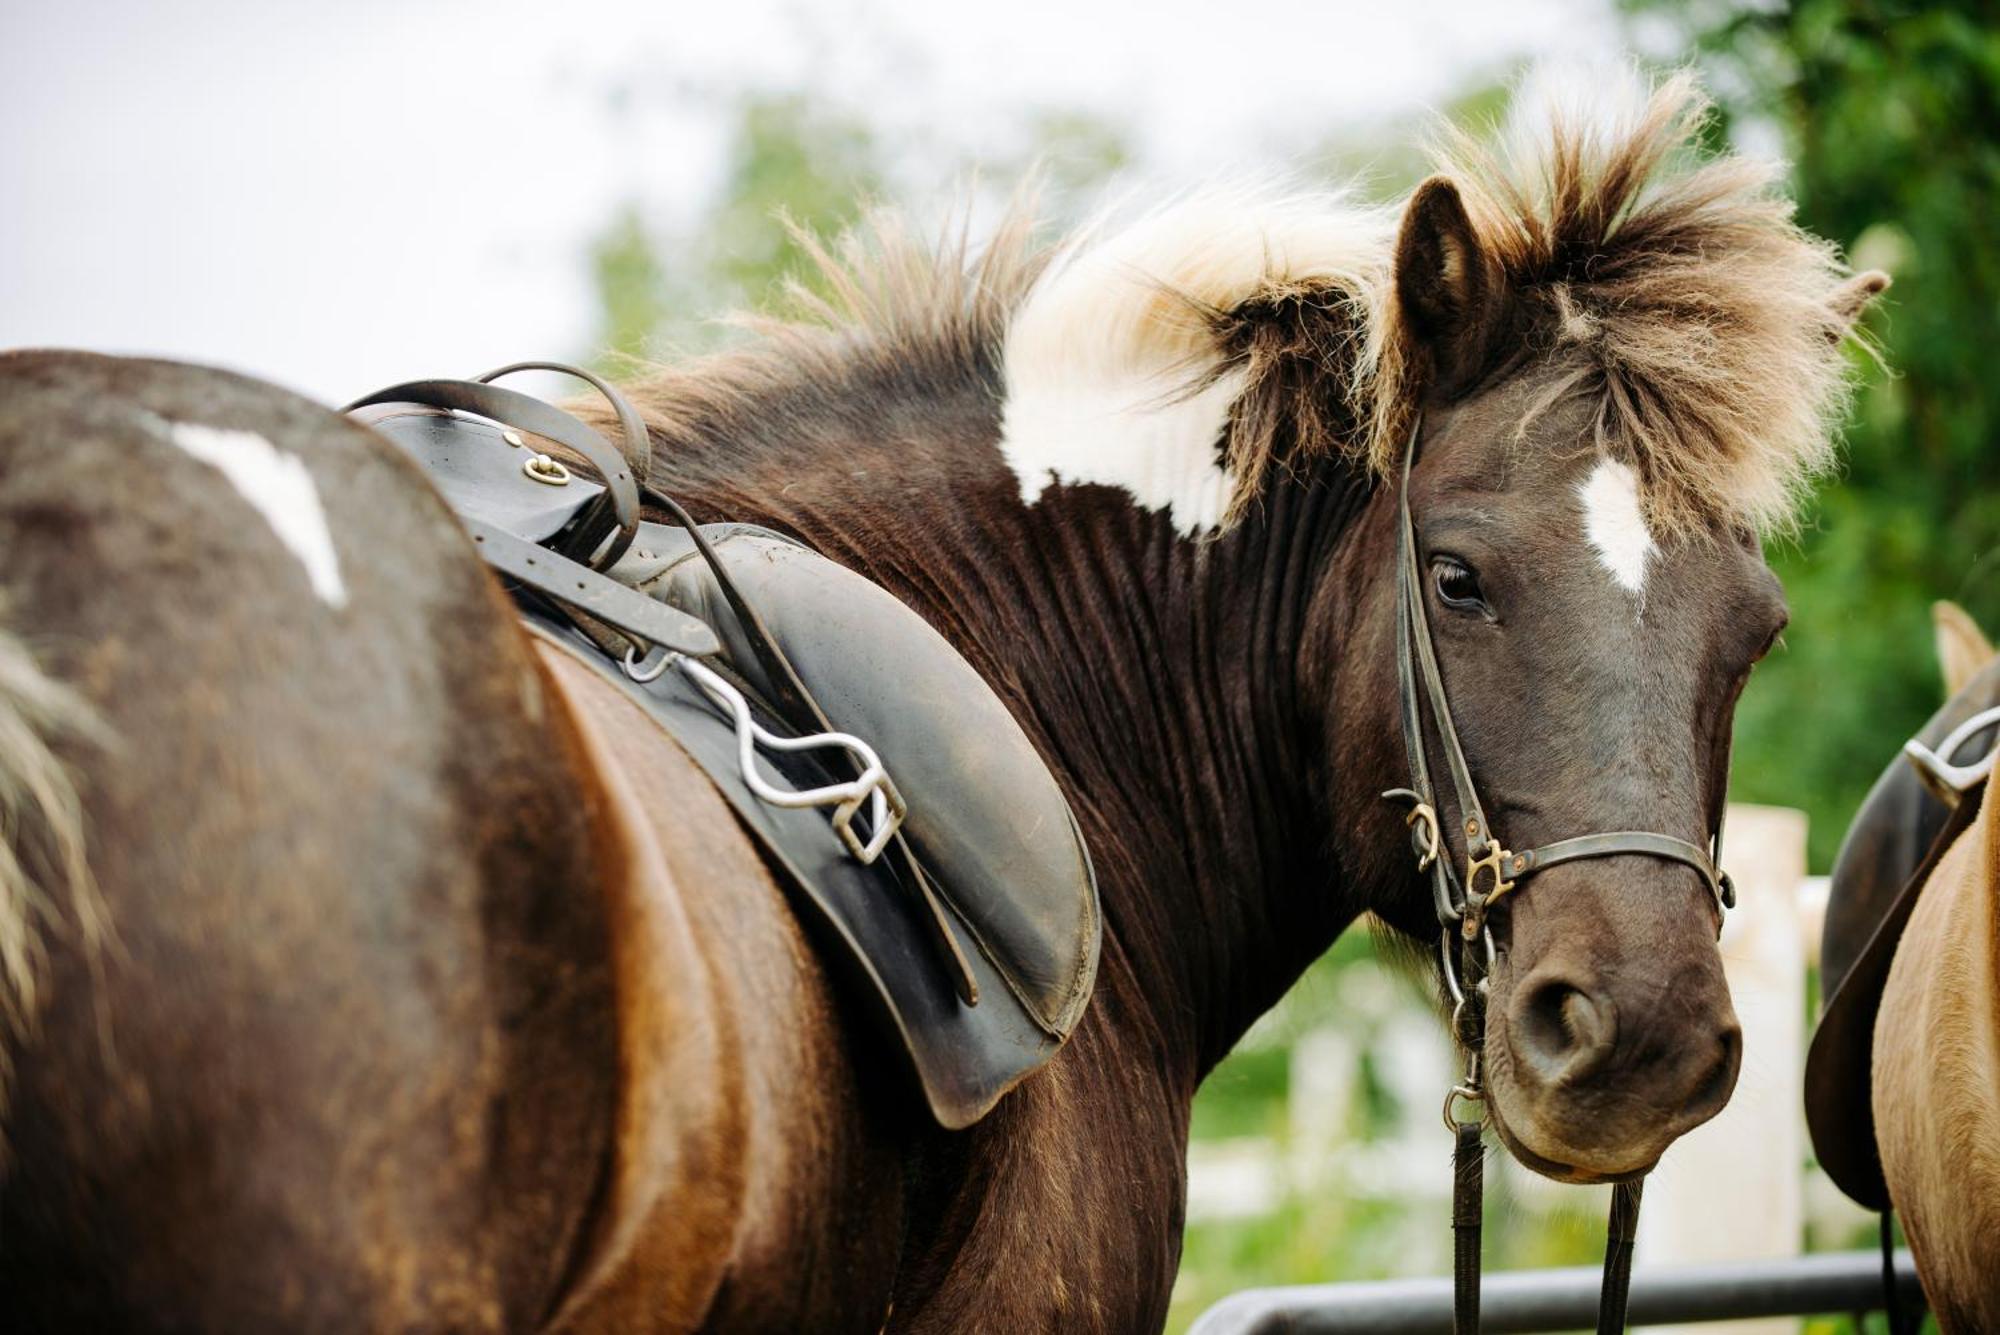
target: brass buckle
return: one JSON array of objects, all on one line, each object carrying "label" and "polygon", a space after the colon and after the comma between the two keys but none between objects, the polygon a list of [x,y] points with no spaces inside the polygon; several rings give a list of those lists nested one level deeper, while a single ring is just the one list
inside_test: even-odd
[{"label": "brass buckle", "polygon": [[[1491,906],[1515,888],[1516,881],[1505,878],[1502,868],[1514,856],[1497,842],[1488,842],[1485,854],[1475,858],[1468,850],[1464,888],[1466,907],[1462,921],[1462,930],[1465,940],[1475,939],[1482,927],[1485,913]],[[1482,897],[1477,890],[1478,876],[1483,871],[1491,871],[1493,878],[1493,890]]]},{"label": "brass buckle", "polygon": [[1482,1110],[1476,1123],[1483,1128],[1490,1119],[1491,1114],[1482,1091],[1467,1084],[1456,1086],[1446,1095],[1442,1109],[1444,1125],[1448,1131],[1456,1132],[1462,1119],[1456,1114],[1455,1105],[1462,1100],[1468,1102],[1477,1102]]},{"label": "brass buckle", "polygon": [[1442,1109],[1444,1123],[1447,1129],[1455,1133],[1463,1120],[1456,1112],[1456,1106],[1460,1101],[1475,1102],[1480,1105],[1480,1115],[1476,1123],[1484,1128],[1492,1118],[1492,1111],[1484,1090],[1479,1051],[1475,1048],[1467,1048],[1465,1052],[1467,1063],[1465,1075],[1461,1082],[1452,1088],[1445,1097]]},{"label": "brass buckle", "polygon": [[1421,821],[1422,833],[1418,847],[1417,871],[1426,871],[1438,859],[1441,843],[1440,831],[1435,811],[1429,804],[1420,801],[1415,804],[1406,817],[1406,826],[1415,829]]}]

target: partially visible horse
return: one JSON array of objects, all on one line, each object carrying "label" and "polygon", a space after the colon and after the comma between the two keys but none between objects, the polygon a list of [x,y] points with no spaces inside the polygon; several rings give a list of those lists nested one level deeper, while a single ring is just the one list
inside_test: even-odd
[{"label": "partially visible horse", "polygon": [[[1808,1097],[1817,1142],[1835,1180],[1868,1205],[1894,1208],[1902,1222],[1928,1299],[1945,1332],[2000,1330],[2000,1145],[1992,1134],[2000,1104],[2000,808],[1986,785],[1973,786],[1953,806],[1919,782],[1916,771],[1899,756],[1858,813],[1834,870],[1826,941],[1837,949],[1827,1014],[1815,1042]],[[1938,639],[1950,699],[1918,737],[1935,748],[2000,702],[2000,661],[1962,612],[1940,604]],[[1968,735],[1944,760],[1970,768],[1999,741],[1991,724]],[[1872,1121],[1852,1115],[1854,1099],[1862,1098]]]},{"label": "partially visible horse", "polygon": [[[1002,696],[1060,781],[1095,858],[1105,915],[1097,994],[1067,1047],[970,1130],[946,1133],[913,1110],[720,796],[621,694],[524,632],[442,503],[378,436],[295,396],[213,371],[68,353],[0,359],[0,955],[9,1010],[0,1283],[11,1322],[56,1328],[1142,1330],[1162,1324],[1180,1250],[1189,1105],[1202,1078],[1340,930],[1367,910],[1426,942],[1438,927],[1392,788],[1409,780],[1397,705],[1398,496],[1413,513],[1418,591],[1485,814],[1517,850],[1597,830],[1647,830],[1702,845],[1722,807],[1734,701],[1787,614],[1758,542],[1828,455],[1844,377],[1840,337],[1884,279],[1848,276],[1752,163],[1694,152],[1705,103],[1684,77],[1623,103],[1598,89],[1523,121],[1509,154],[1459,140],[1395,218],[1336,199],[1215,190],[1042,250],[1017,218],[976,262],[880,226],[828,263],[818,317],[638,384],[658,481],[702,517],[759,521],[872,578],[930,621]],[[1693,866],[1634,853],[1554,865],[1496,907],[1485,1062],[1494,1130],[1526,1164],[1568,1182],[1632,1178],[1729,1098],[1741,1049],[1715,945],[1718,905]],[[1462,863],[1463,812],[1445,803],[1443,854]]]}]

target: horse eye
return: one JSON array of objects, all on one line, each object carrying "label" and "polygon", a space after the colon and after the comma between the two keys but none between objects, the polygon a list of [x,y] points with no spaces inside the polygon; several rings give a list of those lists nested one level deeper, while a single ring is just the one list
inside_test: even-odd
[{"label": "horse eye", "polygon": [[1472,610],[1483,610],[1485,606],[1483,595],[1477,576],[1470,568],[1452,558],[1439,557],[1433,563],[1436,588],[1441,600],[1449,606]]}]

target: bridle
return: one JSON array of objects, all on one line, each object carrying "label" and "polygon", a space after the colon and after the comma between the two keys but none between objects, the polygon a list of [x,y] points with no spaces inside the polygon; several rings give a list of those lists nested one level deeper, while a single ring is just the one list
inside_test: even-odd
[{"label": "bridle", "polygon": [[[1736,902],[1733,884],[1719,869],[1724,803],[1718,796],[1709,850],[1660,832],[1628,830],[1585,834],[1518,851],[1506,848],[1487,820],[1457,733],[1438,663],[1425,605],[1424,580],[1410,505],[1409,484],[1422,426],[1421,415],[1412,426],[1399,477],[1397,549],[1398,606],[1397,655],[1402,729],[1411,786],[1389,790],[1383,797],[1408,805],[1406,818],[1419,873],[1428,872],[1441,933],[1440,952],[1443,976],[1453,1004],[1450,1029],[1465,1061],[1465,1077],[1445,1096],[1444,1119],[1458,1137],[1454,1163],[1455,1299],[1454,1328],[1461,1335],[1472,1335],[1478,1328],[1483,1115],[1468,1122],[1453,1113],[1460,1100],[1485,1104],[1480,1055],[1484,1040],[1486,998],[1495,947],[1486,915],[1531,876],[1552,866],[1598,857],[1640,855],[1682,863],[1700,874],[1716,903],[1719,933],[1722,914]],[[1634,1232],[1643,1178],[1619,1185],[1614,1193],[1599,1317],[1600,1334],[1623,1330]],[[1465,848],[1462,878],[1453,868],[1443,835],[1427,752],[1423,715],[1427,707],[1443,754]]]}]

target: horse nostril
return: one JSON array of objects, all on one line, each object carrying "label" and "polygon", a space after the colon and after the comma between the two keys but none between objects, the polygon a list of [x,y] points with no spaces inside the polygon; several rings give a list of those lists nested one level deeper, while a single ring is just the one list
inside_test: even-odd
[{"label": "horse nostril", "polygon": [[1733,1091],[1740,1066],[1742,1043],[1740,1026],[1731,1021],[1720,1033],[1720,1053],[1698,1086],[1694,1089],[1681,1113],[1694,1126],[1706,1121],[1725,1107]]},{"label": "horse nostril", "polygon": [[1516,1015],[1516,1052],[1544,1082],[1553,1083],[1566,1077],[1573,1078],[1599,1061],[1611,1051],[1616,1035],[1615,1012],[1609,1002],[1563,980],[1548,980],[1530,990]]}]

